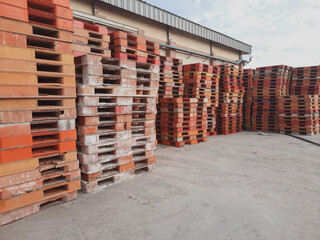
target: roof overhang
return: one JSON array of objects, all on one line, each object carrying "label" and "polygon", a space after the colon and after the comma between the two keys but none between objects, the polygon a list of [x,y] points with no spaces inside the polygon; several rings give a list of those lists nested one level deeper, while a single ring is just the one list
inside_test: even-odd
[{"label": "roof overhang", "polygon": [[131,12],[144,17],[164,24],[171,27],[193,34],[202,38],[207,39],[212,41],[240,51],[247,54],[251,53],[252,46],[230,37],[223,34],[215,31],[196,23],[169,12],[140,0],[98,0],[100,1],[114,6]]}]

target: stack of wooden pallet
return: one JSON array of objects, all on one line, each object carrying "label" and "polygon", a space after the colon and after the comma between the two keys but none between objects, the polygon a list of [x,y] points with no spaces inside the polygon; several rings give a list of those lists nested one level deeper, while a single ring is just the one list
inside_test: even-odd
[{"label": "stack of wooden pallet", "polygon": [[108,34],[108,29],[105,27],[92,24],[76,20],[74,20],[74,32],[72,36],[72,51],[74,56],[79,56],[84,55],[90,53],[95,54],[102,55],[106,57],[111,57],[111,50],[109,50],[110,37]]},{"label": "stack of wooden pallet", "polygon": [[183,95],[184,87],[183,81],[182,60],[180,59],[162,56],[160,56],[161,63],[160,68],[160,82],[158,98],[178,98],[182,96]]},{"label": "stack of wooden pallet", "polygon": [[218,107],[219,95],[219,87],[220,67],[216,66],[207,65],[207,64],[198,63],[194,64],[184,65],[184,73],[185,93],[185,97],[188,97],[200,99],[208,99],[207,110],[208,115],[207,118],[207,136],[216,135],[216,108]]},{"label": "stack of wooden pallet", "polygon": [[165,132],[168,132],[168,127],[172,126],[173,122],[169,123],[161,120],[167,117],[168,112],[166,111],[167,101],[161,99],[168,99],[168,101],[173,101],[173,99],[183,100],[182,99],[184,91],[183,77],[182,66],[182,60],[174,58],[162,56],[160,58],[161,62],[160,69],[160,84],[158,97],[157,108],[157,117],[156,121],[157,139],[163,144],[175,145],[165,141],[160,140],[166,139],[170,136],[165,134]]},{"label": "stack of wooden pallet", "polygon": [[[199,81],[201,80],[197,77],[183,76],[185,84],[182,84],[182,61],[177,59],[173,59],[165,57],[161,57],[162,63],[161,69],[170,69],[173,64],[176,73],[172,75],[163,74],[161,80],[167,82],[175,84],[179,84],[179,90],[174,95],[169,92],[169,96],[165,95],[159,96],[157,123],[157,135],[158,143],[172,146],[181,147],[187,144],[196,144],[207,140],[207,109],[208,99],[201,95],[200,90],[196,93],[193,92],[186,95],[185,86],[191,91],[195,84],[191,84],[191,80],[188,82],[185,81],[187,79],[192,79],[192,81]],[[197,95],[199,99],[196,98]]]},{"label": "stack of wooden pallet", "polygon": [[73,24],[72,11],[69,6],[69,1],[41,0],[43,1],[31,0],[12,1],[0,0],[0,102],[0,226],[38,212],[43,207],[49,204],[72,200],[77,197],[77,191],[80,187],[80,174],[76,151],[76,139],[75,120],[76,116],[75,101],[76,95],[74,65],[71,47]]},{"label": "stack of wooden pallet", "polygon": [[160,98],[159,101],[161,114],[158,119],[161,123],[157,129],[157,133],[158,143],[178,147],[182,147],[186,144],[196,144],[207,140],[206,127],[206,114],[207,116],[206,108],[207,100],[199,100],[199,101],[195,98]]},{"label": "stack of wooden pallet", "polygon": [[291,95],[320,95],[320,66],[310,66],[312,67],[307,67],[293,68],[292,76]]},{"label": "stack of wooden pallet", "polygon": [[205,99],[203,98],[210,99],[211,97],[211,88],[212,84],[211,77],[212,79],[213,66],[208,65],[199,63],[197,64],[185,65],[183,66],[184,76],[183,80],[185,84],[184,95],[186,97],[201,99]]},{"label": "stack of wooden pallet", "polygon": [[131,129],[132,127],[132,146],[134,166],[135,174],[142,173],[153,169],[155,164],[155,159],[154,152],[156,141],[156,132],[155,125],[157,109],[157,98],[159,86],[159,65],[155,64],[136,62],[136,66],[135,68],[137,72],[136,79],[137,79],[136,86],[136,92],[133,97],[132,116]]},{"label": "stack of wooden pallet", "polygon": [[285,133],[303,135],[313,135],[319,133],[319,114],[320,76],[320,66],[309,67],[293,68],[292,77],[291,96],[282,97],[280,98],[279,109],[280,132]]},{"label": "stack of wooden pallet", "polygon": [[208,127],[207,134],[208,136],[212,136],[217,134],[217,109],[219,105],[219,83],[220,79],[221,69],[219,66],[213,66],[213,74],[211,79],[212,83],[211,88],[211,95],[208,101],[208,112],[207,129]]},{"label": "stack of wooden pallet", "polygon": [[160,65],[160,51],[159,44],[148,40],[137,35],[120,31],[110,33],[111,38],[110,47],[112,51],[112,57],[122,59],[128,59],[133,60],[139,62]]},{"label": "stack of wooden pallet", "polygon": [[155,143],[155,126],[156,100],[159,83],[159,66],[130,60],[109,58],[89,54],[84,56],[76,57],[77,89],[78,132],[79,158],[81,163],[82,179],[82,188],[84,192],[90,192],[131,177],[136,173],[153,169],[155,161],[154,153]]},{"label": "stack of wooden pallet", "polygon": [[221,73],[219,91],[219,104],[217,112],[217,124],[218,134],[230,134],[242,131],[242,108],[244,92],[243,82],[242,75],[242,70],[237,67],[232,65],[224,64],[225,65],[220,65],[221,69]]},{"label": "stack of wooden pallet", "polygon": [[244,90],[243,109],[242,113],[243,115],[243,122],[242,126],[243,130],[251,130],[251,116],[252,112],[253,92],[253,79],[255,70],[253,69],[245,69],[243,72],[243,80]]},{"label": "stack of wooden pallet", "polygon": [[291,67],[283,65],[278,66],[262,67],[255,70],[253,90],[253,96],[252,119],[252,130],[268,131],[275,132],[279,132],[279,97],[289,95],[289,90],[291,75]]},{"label": "stack of wooden pallet", "polygon": [[293,95],[289,96],[284,96],[280,97],[279,108],[279,125],[281,133],[301,135],[314,135],[319,133],[319,95]]}]

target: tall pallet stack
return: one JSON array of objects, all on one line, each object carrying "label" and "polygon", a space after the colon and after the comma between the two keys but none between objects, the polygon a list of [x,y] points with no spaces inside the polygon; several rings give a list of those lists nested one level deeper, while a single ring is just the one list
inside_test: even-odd
[{"label": "tall pallet stack", "polygon": [[242,111],[244,91],[242,75],[242,71],[236,66],[230,65],[224,64],[226,65],[220,65],[221,69],[220,83],[219,90],[219,106],[217,112],[217,126],[218,134],[230,134],[240,132],[242,131]]},{"label": "tall pallet stack", "polygon": [[110,37],[108,34],[108,29],[105,27],[92,24],[76,20],[73,21],[74,27],[74,32],[72,38],[72,51],[74,56],[79,56],[91,53],[92,54],[96,54],[101,55],[107,57],[111,57],[111,50],[109,50]]},{"label": "tall pallet stack", "polygon": [[[137,74],[136,77],[137,80],[136,85],[136,92],[133,98],[132,121],[131,125],[132,131],[132,148],[135,174],[151,170],[154,168],[156,159],[154,153],[156,142],[156,124],[155,126],[157,110],[157,98],[159,86],[159,64],[135,62]],[[159,48],[155,50],[159,52]]]},{"label": "tall pallet stack", "polygon": [[[136,61],[140,65],[136,67],[140,70],[137,73],[137,96],[133,98],[133,130],[136,136],[141,136],[141,134],[151,135],[151,131],[153,131],[152,136],[152,142],[155,142],[156,134],[155,126],[156,108],[157,97],[159,88],[159,67],[161,63],[160,60],[160,49],[159,44],[142,37],[136,34],[128,33],[120,31],[116,31],[109,34],[110,36],[110,48],[112,53],[112,57],[120,59],[124,59]],[[153,121],[153,125],[151,126],[149,121]],[[152,73],[147,72],[152,70]]]},{"label": "tall pallet stack", "polygon": [[158,143],[178,147],[182,147],[187,144],[196,144],[207,140],[207,126],[206,122],[207,116],[207,106],[208,98],[200,98],[198,99],[185,96],[182,71],[182,60],[165,57],[161,57],[161,67],[160,84],[169,90],[159,95],[157,121],[157,135]]},{"label": "tall pallet stack", "polygon": [[77,92],[78,100],[77,104],[78,118],[78,139],[79,159],[81,163],[82,179],[82,191],[87,192],[92,192],[109,185],[130,178],[136,173],[153,169],[155,161],[154,152],[156,138],[155,133],[156,100],[159,81],[159,66],[130,60],[101,57],[101,56],[89,54],[75,58],[77,77]]},{"label": "tall pallet stack", "polygon": [[132,130],[132,147],[134,167],[134,173],[136,174],[153,169],[156,161],[154,153],[156,142],[156,126],[157,100],[159,87],[160,59],[160,49],[159,44],[138,36],[131,34],[118,31],[110,34],[111,38],[110,48],[111,48],[113,57],[121,59],[126,59],[135,61],[136,65],[136,85],[135,87],[136,91],[133,97],[132,116],[131,128]]},{"label": "tall pallet stack", "polygon": [[252,119],[252,130],[266,131],[273,132],[279,132],[279,97],[289,95],[289,90],[291,75],[291,67],[283,65],[278,66],[262,67],[255,70],[253,90],[253,96]]},{"label": "tall pallet stack", "polygon": [[309,67],[293,68],[291,92],[290,96],[285,96],[280,98],[279,109],[280,132],[282,133],[302,135],[314,135],[319,133],[319,117],[320,105],[319,101],[320,91],[320,66]]},{"label": "tall pallet stack", "polygon": [[158,143],[178,147],[182,147],[187,144],[196,144],[202,142],[207,141],[206,124],[207,113],[206,110],[207,101],[206,99],[198,101],[196,98],[163,98],[159,99],[160,109],[161,113],[158,119],[161,123],[157,130],[157,135]]},{"label": "tall pallet stack", "polygon": [[156,130],[157,138],[160,143],[170,145],[170,143],[162,140],[168,140],[169,135],[168,128],[173,126],[173,122],[162,121],[161,119],[166,118],[168,113],[166,108],[168,100],[169,101],[173,102],[173,99],[178,99],[182,100],[184,90],[183,77],[182,64],[182,60],[174,58],[164,56],[160,56],[161,65],[160,66],[160,83],[157,104]]},{"label": "tall pallet stack", "polygon": [[39,212],[41,208],[52,204],[71,200],[77,197],[77,191],[80,187],[80,173],[76,150],[76,139],[75,120],[76,116],[75,101],[76,94],[74,65],[71,47],[73,24],[72,11],[69,7],[69,1],[29,0],[14,1],[0,0],[0,127],[0,225],[6,224],[32,214]]},{"label": "tall pallet stack", "polygon": [[[208,110],[209,98],[211,102],[212,94],[212,88],[217,87],[217,82],[212,79],[217,76],[213,73],[214,69],[213,66],[199,63],[195,64],[183,65],[183,81],[185,85],[184,93],[184,97],[192,98],[196,98],[198,100],[197,115],[197,127],[201,133],[205,133],[208,137],[208,113],[210,113],[210,118],[209,123],[211,127],[215,125],[215,122],[213,118],[215,113],[215,108],[214,110],[210,106]],[[206,137],[204,141],[207,141]]]},{"label": "tall pallet stack", "polygon": [[243,112],[242,110],[243,118],[243,122],[242,126],[243,130],[251,130],[251,116],[252,112],[253,94],[253,81],[255,69],[245,69],[243,72],[243,81],[244,89],[243,108]]},{"label": "tall pallet stack", "polygon": [[208,99],[207,110],[207,136],[217,135],[216,126],[216,109],[219,103],[219,87],[220,67],[216,66],[212,66],[204,64],[199,63],[197,64],[184,65],[184,72],[185,92],[185,96],[200,99]]}]

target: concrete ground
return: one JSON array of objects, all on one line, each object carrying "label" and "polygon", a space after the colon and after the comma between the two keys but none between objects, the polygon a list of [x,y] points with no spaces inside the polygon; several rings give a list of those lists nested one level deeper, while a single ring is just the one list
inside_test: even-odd
[{"label": "concrete ground", "polygon": [[298,136],[296,137],[301,138],[312,142],[316,144],[320,145],[320,135],[318,134],[319,135],[309,136]]},{"label": "concrete ground", "polygon": [[161,146],[157,151],[158,163],[155,171],[135,178],[90,195],[80,194],[79,199],[43,210],[40,213],[0,228],[0,240],[18,239],[71,239],[80,240],[84,239],[141,240],[193,240],[197,239],[232,240],[320,240],[320,147],[288,136],[277,134],[268,134],[260,135],[254,132],[244,132],[238,134],[210,137],[208,142],[179,149]]}]

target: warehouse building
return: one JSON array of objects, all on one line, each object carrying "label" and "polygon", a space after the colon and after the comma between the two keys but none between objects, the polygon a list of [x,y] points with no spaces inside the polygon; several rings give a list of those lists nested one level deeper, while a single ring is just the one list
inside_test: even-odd
[{"label": "warehouse building", "polygon": [[251,53],[251,46],[238,40],[200,25],[191,21],[139,0],[71,0],[71,7],[73,11],[75,19],[84,20],[107,26],[110,29],[118,29],[137,33],[160,44],[161,48],[161,55],[183,59],[184,64],[188,64],[202,62],[208,64],[218,64],[225,61],[235,64],[244,63],[241,60],[243,55]]},{"label": "warehouse building", "polygon": [[292,236],[302,239],[314,239],[319,235],[319,192],[320,171],[319,158],[320,66],[294,67],[282,65],[242,69],[250,60],[251,46],[139,0],[0,0],[0,233],[1,239],[57,239],[160,239],[281,239]]}]

